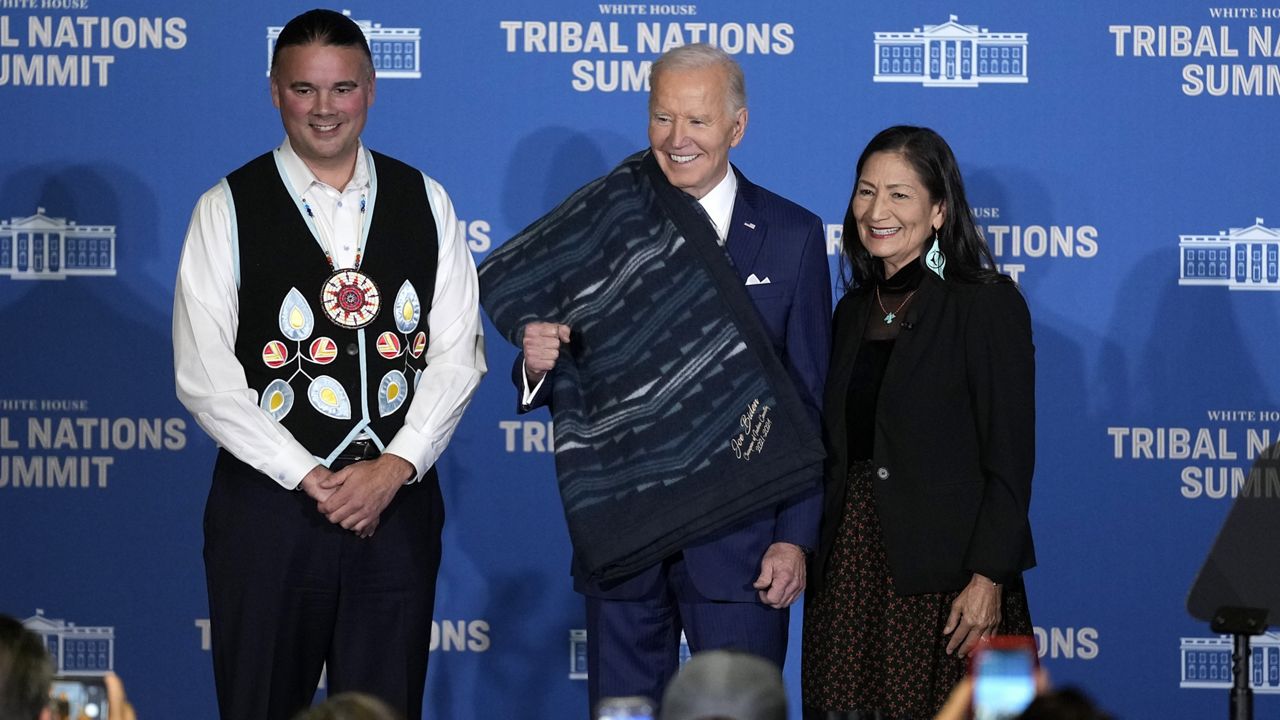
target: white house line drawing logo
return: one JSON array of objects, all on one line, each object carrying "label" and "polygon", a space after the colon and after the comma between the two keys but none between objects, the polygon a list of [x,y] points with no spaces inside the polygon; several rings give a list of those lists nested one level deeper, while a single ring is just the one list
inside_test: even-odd
[{"label": "white house line drawing logo", "polygon": [[946,23],[913,28],[911,32],[874,32],[875,82],[920,83],[927,87],[971,87],[991,83],[1027,83],[1027,33],[996,33],[975,25],[960,24],[956,15],[951,15]]},{"label": "white house line drawing logo", "polygon": [[[1228,689],[1233,685],[1232,670],[1233,639],[1228,634],[1217,637],[1181,637],[1182,669],[1180,687],[1200,689]],[[1280,694],[1280,633],[1271,632],[1251,640],[1250,685],[1255,693]]]},{"label": "white house line drawing logo", "polygon": [[42,609],[37,609],[35,615],[21,622],[27,629],[40,636],[53,659],[56,674],[103,675],[114,669],[114,646],[115,632],[113,627],[80,627],[62,620],[47,618]]},{"label": "white house line drawing logo", "polygon": [[1213,235],[1179,235],[1180,260],[1179,285],[1207,285],[1224,286],[1232,290],[1280,290],[1280,229],[1265,227],[1263,218],[1259,217],[1252,226],[1221,231]]},{"label": "white house line drawing logo", "polygon": [[[421,79],[420,51],[421,28],[391,28],[366,20],[357,20],[369,45],[376,73],[378,79]],[[271,59],[277,39],[284,26],[269,26],[267,32],[267,72],[270,73]],[[351,10],[342,10],[343,15],[350,17]]]},{"label": "white house line drawing logo", "polygon": [[116,276],[115,253],[116,227],[109,225],[80,225],[67,219],[47,216],[45,208],[38,207],[35,214],[27,217],[13,217],[8,222],[0,221],[0,274],[23,280],[62,280],[72,276]]}]

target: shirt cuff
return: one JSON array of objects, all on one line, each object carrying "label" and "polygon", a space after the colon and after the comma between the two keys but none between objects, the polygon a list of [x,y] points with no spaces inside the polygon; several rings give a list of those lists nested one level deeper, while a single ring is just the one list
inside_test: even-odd
[{"label": "shirt cuff", "polygon": [[314,468],[322,463],[313,455],[300,445],[290,444],[295,447],[282,446],[276,459],[267,472],[272,479],[286,489],[293,490],[300,489],[303,478]]},{"label": "shirt cuff", "polygon": [[381,453],[395,455],[409,462],[414,468],[414,472],[403,484],[411,484],[420,480],[435,463],[439,456],[438,448],[429,440],[419,435],[404,432],[408,429],[403,427]]}]

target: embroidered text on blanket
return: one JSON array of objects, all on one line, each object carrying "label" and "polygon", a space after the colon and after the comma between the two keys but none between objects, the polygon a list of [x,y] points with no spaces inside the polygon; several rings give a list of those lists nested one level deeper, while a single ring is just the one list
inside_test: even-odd
[{"label": "embroidered text on blanket", "polygon": [[765,443],[773,424],[770,414],[770,406],[766,405],[761,407],[760,400],[756,399],[749,404],[746,411],[740,418],[741,431],[730,441],[730,446],[738,459],[748,461],[763,450]]}]

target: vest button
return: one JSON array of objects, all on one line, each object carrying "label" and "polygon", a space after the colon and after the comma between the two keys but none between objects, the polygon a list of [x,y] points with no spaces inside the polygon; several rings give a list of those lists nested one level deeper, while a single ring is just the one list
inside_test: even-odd
[{"label": "vest button", "polygon": [[884,467],[879,467],[876,472],[878,479],[885,480],[889,478],[890,474],[888,469]]},{"label": "vest button", "polygon": [[346,353],[351,356],[356,356],[359,352],[359,347],[357,343],[351,343],[346,346]]}]

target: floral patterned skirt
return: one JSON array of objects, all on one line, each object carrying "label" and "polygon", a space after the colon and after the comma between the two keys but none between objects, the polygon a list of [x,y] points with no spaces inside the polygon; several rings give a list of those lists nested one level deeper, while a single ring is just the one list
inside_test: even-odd
[{"label": "floral patterned skirt", "polygon": [[[843,718],[926,720],[934,717],[955,684],[966,672],[966,660],[945,653],[949,637],[942,634],[953,603],[960,591],[903,596],[894,592],[871,488],[875,465],[867,460],[851,463],[843,521],[831,552],[826,581],[821,592],[806,598],[803,629],[802,688],[806,719],[837,720]],[[1023,589],[1006,587],[1002,596],[1002,621],[998,633],[1031,635],[1032,626]]]}]

